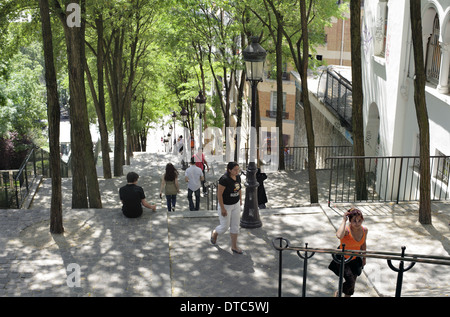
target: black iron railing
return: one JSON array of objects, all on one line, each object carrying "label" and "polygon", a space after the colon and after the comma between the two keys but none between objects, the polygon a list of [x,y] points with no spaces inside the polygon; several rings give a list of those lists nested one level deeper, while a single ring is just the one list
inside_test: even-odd
[{"label": "black iron railing", "polygon": [[324,104],[340,119],[341,125],[350,131],[352,131],[352,84],[344,77],[338,73],[328,69],[327,74],[326,89],[324,93]]},{"label": "black iron railing", "polygon": [[[348,156],[353,154],[353,146],[316,146],[315,149],[316,165],[316,169],[321,170],[331,168],[330,162],[326,161],[328,157],[341,156]],[[303,170],[308,168],[308,146],[301,146],[299,147],[284,147],[285,170]],[[269,146],[265,148],[257,148],[260,154],[260,158],[263,163],[270,164],[270,160],[277,151],[279,149],[274,149]],[[242,149],[244,161],[239,163],[243,164],[241,168],[243,171],[246,167],[248,158],[248,148]]]},{"label": "black iron railing", "polygon": [[16,187],[16,177],[19,171],[20,170],[2,170],[0,173],[0,209],[9,208],[12,206],[16,206],[16,197],[15,193]]},{"label": "black iron railing", "polygon": [[[316,146],[315,149],[316,165],[316,169],[321,170],[326,169],[330,169],[331,165],[325,160],[329,157],[342,156],[348,156],[353,154],[353,146]],[[305,146],[301,147],[284,147],[285,155],[285,170],[300,170],[307,169],[308,165],[308,148]]]},{"label": "black iron railing", "polygon": [[206,186],[207,190],[207,193],[205,194],[206,198],[206,209],[209,210],[217,210],[218,202],[217,193],[218,181],[215,181],[210,183]]},{"label": "black iron railing", "polygon": [[[18,170],[4,171],[0,172],[0,208],[7,209],[17,209],[21,207],[36,180],[39,176],[50,177],[51,175],[49,160],[49,153],[40,148],[32,148]],[[71,172],[70,169],[70,159],[68,164],[61,160],[61,171],[62,177],[69,177]]]},{"label": "black iron railing", "polygon": [[[266,117],[271,118],[276,118],[277,116],[277,111],[266,110]],[[282,112],[282,119],[288,120],[289,118],[289,112]]]},{"label": "black iron railing", "polygon": [[[331,169],[330,176],[328,205],[334,202],[355,202],[368,201],[372,202],[376,201],[385,202],[418,201],[420,197],[420,180],[419,167],[420,157],[416,156],[369,157],[341,156],[339,157],[329,157],[327,160]],[[431,182],[430,187],[431,199],[435,201],[450,200],[449,176],[449,156],[431,156],[430,160]],[[356,160],[363,160],[365,168],[365,193],[363,196],[357,195],[355,176],[355,164]]]},{"label": "black iron railing", "polygon": [[[397,278],[395,296],[400,298],[403,284],[403,274],[411,269],[417,263],[441,265],[450,266],[450,257],[415,254],[405,254],[406,247],[402,247],[401,253],[378,251],[345,250],[345,244],[343,250],[337,249],[309,248],[307,243],[304,247],[299,247],[291,246],[289,240],[281,237],[277,237],[272,240],[272,245],[279,253],[279,268],[278,291],[278,296],[282,297],[282,287],[283,251],[295,251],[300,258],[303,259],[303,275],[302,296],[306,297],[307,272],[308,264],[308,260],[313,257],[316,253],[323,253],[330,254],[334,260],[340,264],[340,271],[338,285],[338,295],[342,296],[342,291],[343,273],[346,262],[347,263],[355,257],[372,258],[385,259],[390,269],[398,273]],[[391,261],[400,261],[399,267],[394,267]],[[405,262],[409,262],[409,266],[405,267]],[[351,256],[346,260],[345,256]]]}]

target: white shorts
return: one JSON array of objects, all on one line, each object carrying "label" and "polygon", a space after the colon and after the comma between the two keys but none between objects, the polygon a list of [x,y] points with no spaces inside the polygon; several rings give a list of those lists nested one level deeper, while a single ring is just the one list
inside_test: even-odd
[{"label": "white shorts", "polygon": [[237,204],[231,205],[224,205],[227,212],[227,216],[225,217],[222,216],[220,204],[218,207],[218,213],[219,217],[220,225],[215,228],[215,231],[219,234],[224,234],[230,227],[230,234],[239,234],[240,215],[241,209],[240,202],[235,203]]}]

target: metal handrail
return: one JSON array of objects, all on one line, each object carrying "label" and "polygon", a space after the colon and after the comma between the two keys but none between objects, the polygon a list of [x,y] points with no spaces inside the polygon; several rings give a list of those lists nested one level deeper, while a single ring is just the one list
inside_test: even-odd
[{"label": "metal handrail", "polygon": [[24,169],[25,170],[28,163],[32,155],[34,155],[35,151],[35,149],[37,148],[33,147],[28,154],[24,160],[21,166],[20,167],[15,180],[18,181],[19,179],[19,175],[23,173]]},{"label": "metal handrail", "polygon": [[281,250],[283,251],[288,250],[293,251],[321,253],[325,253],[348,256],[355,256],[369,258],[374,258],[390,260],[395,261],[402,261],[422,263],[432,264],[449,265],[450,267],[450,257],[434,256],[425,255],[417,254],[406,254],[403,256],[393,252],[373,251],[351,250],[347,250],[343,251],[339,249],[314,248],[302,247],[288,247],[282,248],[274,246],[275,249],[279,251]]},{"label": "metal handrail", "polygon": [[341,122],[341,125],[345,127],[350,131],[352,131],[352,85],[347,79],[337,72],[327,69],[327,74],[326,85],[323,102],[335,115],[337,115]]},{"label": "metal handrail", "polygon": [[[19,169],[14,174],[14,188],[7,189],[7,186],[3,186],[6,204],[5,208],[20,208],[28,195],[31,187],[38,176],[50,177],[51,173],[50,167],[47,161],[49,161],[49,153],[40,148],[33,146],[25,158]],[[69,177],[70,169],[70,157],[68,163],[66,163],[61,160],[61,167],[62,177]],[[12,196],[8,198],[8,191],[12,192]],[[14,202],[9,199],[13,197]]]},{"label": "metal handrail", "polygon": [[[408,271],[417,263],[421,263],[450,266],[450,257],[418,254],[406,254],[405,251],[406,247],[403,245],[401,253],[381,251],[353,250],[345,250],[345,245],[343,245],[343,250],[339,249],[321,248],[309,248],[307,243],[304,247],[290,246],[290,241],[282,237],[277,237],[272,240],[272,244],[275,250],[279,251],[279,279],[278,296],[281,297],[282,281],[282,251],[293,251],[297,252],[297,255],[304,260],[303,281],[303,291],[302,296],[306,297],[307,260],[317,253],[325,253],[338,256],[341,256],[341,268],[339,278],[339,297],[342,293],[343,268],[345,256],[350,256],[350,260],[354,257],[373,258],[383,259],[387,260],[388,266],[394,271],[398,273],[396,288],[396,297],[400,297],[403,279],[403,273]],[[397,269],[392,265],[392,261],[400,261],[400,265]],[[408,267],[404,268],[404,262],[412,262]],[[305,256],[300,253],[305,251]]]},{"label": "metal handrail", "polygon": [[[207,209],[209,210],[213,210],[217,209],[218,200],[217,199],[217,193],[214,195],[214,194],[217,189],[218,185],[218,181],[217,181],[209,183],[206,187],[207,189],[206,199]],[[216,205],[215,209],[214,207],[214,201],[215,201]],[[215,200],[214,198],[214,197],[215,196]]]}]

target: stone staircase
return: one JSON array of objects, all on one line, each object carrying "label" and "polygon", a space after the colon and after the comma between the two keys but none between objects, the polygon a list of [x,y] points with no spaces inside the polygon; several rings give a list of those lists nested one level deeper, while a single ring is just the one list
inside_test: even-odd
[{"label": "stone staircase", "polygon": [[[181,192],[177,196],[177,202],[176,211],[189,211],[187,196],[187,184],[184,179],[185,171],[181,169],[181,157],[167,153],[152,153],[146,152],[142,153],[136,152],[131,160],[131,165],[124,165],[124,176],[107,179],[99,178],[99,184],[102,195],[103,208],[121,208],[118,192],[119,188],[126,184],[126,174],[132,170],[140,175],[138,185],[143,187],[147,200],[152,204],[156,203],[159,210],[167,209],[164,194],[162,199],[159,198],[160,180],[165,170],[166,164],[170,162],[176,167],[179,173],[179,180]],[[268,178],[264,183],[269,201],[268,208],[282,208],[309,205],[308,171],[278,171],[268,174]],[[36,209],[49,208],[51,195],[51,179],[43,179],[30,205],[30,209]],[[208,184],[217,181],[226,169],[226,162],[208,162],[210,169],[206,174],[206,180]],[[329,174],[327,170],[318,170],[318,176],[319,190],[321,203],[327,201]],[[62,179],[63,208],[71,208],[71,178]],[[200,209],[206,211],[206,199],[202,193]],[[245,182],[245,176],[242,176],[242,186]],[[101,175],[101,167],[99,167],[98,175]],[[243,194],[245,198],[245,188]]]}]

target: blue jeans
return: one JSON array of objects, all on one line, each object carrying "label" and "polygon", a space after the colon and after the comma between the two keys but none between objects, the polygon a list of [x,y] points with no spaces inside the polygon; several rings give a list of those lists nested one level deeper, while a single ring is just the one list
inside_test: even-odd
[{"label": "blue jeans", "polygon": [[169,212],[172,211],[172,207],[175,207],[176,203],[176,195],[166,195],[167,205],[168,210]]},{"label": "blue jeans", "polygon": [[[189,207],[191,211],[195,210],[199,210],[200,200],[200,187],[198,190],[194,191],[188,188],[188,198],[187,196],[189,203]],[[192,195],[194,192],[196,200],[195,207],[194,209],[194,205]]]}]

